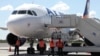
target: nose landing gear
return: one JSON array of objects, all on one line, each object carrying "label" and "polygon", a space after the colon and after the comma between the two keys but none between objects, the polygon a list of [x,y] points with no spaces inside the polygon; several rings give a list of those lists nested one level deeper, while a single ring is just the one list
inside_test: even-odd
[{"label": "nose landing gear", "polygon": [[34,54],[35,52],[35,48],[34,50],[33,45],[34,41],[33,38],[31,38],[29,39],[30,45],[31,46],[27,48],[27,54]]}]

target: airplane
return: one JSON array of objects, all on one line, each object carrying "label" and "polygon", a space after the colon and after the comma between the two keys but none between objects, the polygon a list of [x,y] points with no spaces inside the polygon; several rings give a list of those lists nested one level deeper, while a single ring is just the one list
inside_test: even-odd
[{"label": "airplane", "polygon": [[[39,5],[33,4],[24,4],[22,5],[21,5],[15,9],[9,17],[7,21],[7,28],[10,32],[7,36],[7,41],[9,45],[14,46],[15,46],[15,44],[18,38],[19,40],[20,38],[21,43],[20,46],[22,46],[25,42],[27,38],[32,39],[38,38],[37,39],[43,38],[41,35],[44,35],[41,33],[45,33],[47,29],[47,33],[49,29],[47,27],[48,24],[51,24],[51,16],[56,15],[63,15],[63,13],[57,12],[44,7]],[[37,34],[38,35],[39,35],[41,36],[37,37],[33,36]],[[1,29],[6,30],[6,28],[1,27]],[[32,41],[34,40],[29,40]]]},{"label": "airplane", "polygon": [[11,31],[10,32],[7,36],[7,41],[9,45],[14,46],[15,46],[15,44],[18,38],[19,40],[20,38],[21,43],[20,46],[22,46],[25,42],[27,38],[34,39],[35,38],[39,38],[37,39],[42,38],[44,38],[39,36],[40,37],[34,37],[35,34],[38,34],[39,35],[43,33],[44,32],[48,32],[49,29],[47,28],[50,23],[51,25],[51,20],[52,16],[56,16],[54,15],[58,16],[65,15],[63,13],[54,11],[55,10],[51,10],[47,8],[46,8],[43,6],[42,6],[35,4],[24,4],[22,5],[21,5],[15,9],[9,17],[7,23],[7,28],[0,27],[0,29],[7,30]]}]

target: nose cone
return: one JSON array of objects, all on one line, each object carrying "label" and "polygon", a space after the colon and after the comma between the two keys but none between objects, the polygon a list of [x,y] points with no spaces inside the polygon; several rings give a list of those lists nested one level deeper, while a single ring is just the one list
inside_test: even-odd
[{"label": "nose cone", "polygon": [[35,17],[29,17],[25,16],[21,17],[23,16],[18,17],[20,16],[16,17],[10,17],[10,19],[7,24],[8,30],[12,33],[18,36],[21,36],[32,37],[34,32],[35,32],[40,29],[41,29],[41,24],[40,19],[36,18],[37,17],[33,18]]},{"label": "nose cone", "polygon": [[13,30],[15,28],[17,28],[15,27],[19,24],[15,23],[18,21],[13,21],[15,20],[7,22],[7,26],[8,30]]},{"label": "nose cone", "polygon": [[22,15],[11,15],[8,19],[7,26],[9,29],[15,27],[17,24],[18,26],[18,24],[20,21],[24,16]]},{"label": "nose cone", "polygon": [[15,15],[11,15],[8,20],[7,25],[8,30],[10,30],[10,32],[15,34],[18,33],[17,31],[20,25],[22,18],[22,16]]}]

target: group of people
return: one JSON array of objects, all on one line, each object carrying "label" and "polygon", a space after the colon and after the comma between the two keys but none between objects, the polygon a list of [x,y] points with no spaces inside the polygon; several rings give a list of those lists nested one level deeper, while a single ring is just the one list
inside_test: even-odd
[{"label": "group of people", "polygon": [[58,49],[58,54],[59,56],[63,56],[63,49],[64,45],[62,41],[61,42],[61,38],[58,38],[57,42],[55,43],[53,39],[54,38],[51,38],[50,45],[51,52],[52,56],[54,56],[54,52],[55,54],[54,49],[56,46]]},{"label": "group of people", "polygon": [[[52,37],[49,43],[52,56],[54,56],[55,52],[54,53],[54,48],[57,47],[58,49],[58,55],[62,56],[63,54],[63,49],[64,45],[61,39],[62,38],[58,38],[58,41],[56,42],[55,43],[53,38]],[[38,44],[37,48],[40,52],[40,54],[44,54],[43,53],[46,49],[46,45],[43,39],[40,39]]]},{"label": "group of people", "polygon": [[[55,43],[53,39],[54,38],[51,38],[50,42],[49,46],[50,44],[51,54],[54,56],[54,48],[57,47],[58,47],[58,54],[61,55],[62,55],[63,47],[64,45],[62,41],[61,42],[61,38],[58,38],[58,41]],[[40,39],[38,44],[37,48],[40,52],[40,54],[44,54],[43,53],[46,49],[46,45],[43,39]],[[19,52],[20,40],[17,40],[15,45],[15,49],[14,53],[15,55],[19,55]]]}]

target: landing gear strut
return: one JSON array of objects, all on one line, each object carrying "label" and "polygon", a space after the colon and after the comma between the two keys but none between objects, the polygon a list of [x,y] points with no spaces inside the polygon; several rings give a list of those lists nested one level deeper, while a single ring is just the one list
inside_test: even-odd
[{"label": "landing gear strut", "polygon": [[35,50],[33,47],[34,40],[32,39],[34,38],[30,38],[29,40],[30,44],[30,47],[27,48],[27,54],[34,54]]}]

